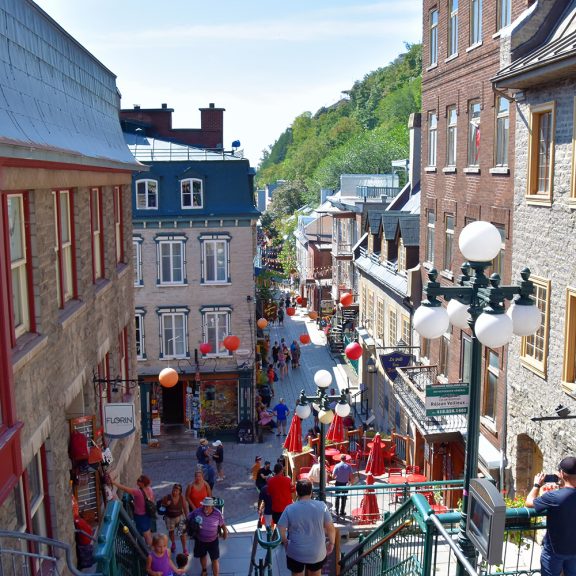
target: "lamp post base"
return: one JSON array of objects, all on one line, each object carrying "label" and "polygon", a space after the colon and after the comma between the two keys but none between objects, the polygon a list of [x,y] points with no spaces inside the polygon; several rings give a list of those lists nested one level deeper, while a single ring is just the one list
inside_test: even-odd
[{"label": "lamp post base", "polygon": [[[475,547],[471,540],[468,537],[466,533],[467,517],[467,513],[462,513],[459,528],[459,533],[455,543],[472,566],[476,567],[477,563],[477,552]],[[458,561],[456,572],[456,576],[468,576],[468,573],[463,565]]]}]

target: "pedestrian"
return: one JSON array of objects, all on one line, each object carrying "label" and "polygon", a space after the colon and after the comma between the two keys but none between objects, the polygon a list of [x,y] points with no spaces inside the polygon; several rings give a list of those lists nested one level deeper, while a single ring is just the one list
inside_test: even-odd
[{"label": "pedestrian", "polygon": [[270,462],[266,461],[263,466],[258,472],[257,477],[255,483],[259,491],[267,484],[267,480],[273,473]]},{"label": "pedestrian", "polygon": [[217,440],[211,445],[215,448],[212,458],[215,463],[216,467],[217,481],[222,481],[225,477],[223,471],[224,450],[222,442],[219,440]]},{"label": "pedestrian", "polygon": [[295,340],[294,339],[290,347],[291,349],[292,365],[293,369],[300,366],[300,360],[301,350],[299,345],[297,341]]},{"label": "pedestrian", "polygon": [[272,349],[272,364],[275,365],[278,363],[278,356],[280,349],[280,347],[278,341],[275,341],[273,346]]},{"label": "pedestrian", "polygon": [[284,311],[282,307],[279,307],[278,312],[278,322],[280,326],[283,326],[284,316]]},{"label": "pedestrian", "polygon": [[[274,365],[270,364],[268,367],[267,371],[267,375],[268,385],[270,392],[270,397],[274,397],[274,382],[278,380],[278,376],[275,370],[274,369]],[[264,395],[262,393],[263,397],[264,399]]]},{"label": "pedestrian", "polygon": [[183,553],[187,555],[188,551],[186,547],[186,528],[185,524],[189,509],[188,503],[182,493],[182,484],[176,483],[172,486],[171,494],[163,497],[161,501],[166,510],[164,517],[164,521],[166,525],[171,543],[171,552],[176,553],[176,538],[180,537]]},{"label": "pedestrian", "polygon": [[[260,386],[259,391],[262,403],[266,408],[270,406],[272,396],[272,392],[273,386],[271,387],[268,383]],[[272,368],[272,382],[274,377],[274,372]]]},{"label": "pedestrian", "polygon": [[258,506],[258,511],[260,518],[263,520],[262,524],[267,527],[272,528],[273,523],[272,518],[272,500],[268,490],[267,482],[261,489],[259,493]]},{"label": "pedestrian", "polygon": [[286,375],[288,372],[288,368],[291,364],[291,356],[290,349],[284,342],[282,345],[282,351],[284,352],[286,365]]},{"label": "pedestrian", "polygon": [[307,479],[298,480],[296,485],[297,501],[287,506],[277,523],[286,553],[286,563],[293,576],[302,575],[306,569],[308,576],[319,576],[327,557],[334,550],[336,532],[329,512],[324,502],[317,500],[312,500],[312,483]]},{"label": "pedestrian", "polygon": [[[332,469],[332,476],[335,481],[335,486],[345,486],[351,483],[353,475],[352,467],[346,463],[346,454],[340,454],[340,462]],[[336,515],[344,517],[348,491],[338,491],[336,497]]]},{"label": "pedestrian", "polygon": [[178,567],[173,563],[167,549],[168,539],[165,534],[155,533],[151,540],[151,550],[147,557],[146,568],[148,576],[171,576],[174,574],[185,574],[187,570]]},{"label": "pedestrian", "polygon": [[273,522],[277,524],[280,517],[287,506],[292,503],[292,494],[294,490],[291,479],[284,475],[284,467],[278,462],[274,467],[274,475],[267,481],[268,491],[272,500],[272,516]]},{"label": "pedestrian", "polygon": [[152,522],[152,517],[146,512],[146,500],[155,503],[154,494],[151,485],[151,481],[149,477],[143,474],[138,477],[136,487],[130,487],[120,484],[111,478],[112,484],[121,490],[131,495],[133,499],[134,511],[133,516],[134,522],[138,531],[143,537],[148,546],[152,546],[152,534],[151,530]]},{"label": "pedestrian", "polygon": [[286,362],[286,356],[284,351],[285,350],[281,348],[278,354],[278,365],[277,363],[279,374],[280,379],[283,380],[284,376],[288,374],[288,370]]},{"label": "pedestrian", "polygon": [[213,491],[216,480],[216,473],[213,466],[209,463],[202,465],[203,476],[205,480],[209,485],[211,490]]},{"label": "pedestrian", "polygon": [[184,574],[187,571],[189,563],[189,556],[186,554],[180,553],[176,555],[176,564],[177,568],[185,569],[184,570]]},{"label": "pedestrian", "polygon": [[288,293],[285,298],[285,302],[286,308],[290,307],[290,297],[289,293]]},{"label": "pedestrian", "polygon": [[199,445],[196,451],[196,457],[199,464],[204,465],[209,463],[209,456],[208,441],[205,437],[199,440]]},{"label": "pedestrian", "polygon": [[308,473],[308,479],[312,482],[313,486],[319,484],[320,480],[320,463],[315,455],[312,455],[312,459],[313,463],[309,472]]},{"label": "pedestrian", "polygon": [[212,496],[212,490],[210,486],[204,478],[203,470],[199,467],[195,472],[194,481],[187,486],[185,496],[187,502],[190,510],[194,510],[198,508],[203,499],[208,496]]},{"label": "pedestrian", "polygon": [[261,456],[255,456],[255,461],[251,469],[251,476],[253,481],[256,482],[257,477],[259,472],[261,468],[262,458]]},{"label": "pedestrian", "polygon": [[560,576],[561,572],[566,576],[576,576],[576,539],[573,532],[576,515],[576,456],[566,457],[560,461],[558,479],[559,489],[545,492],[540,496],[538,496],[540,489],[545,482],[545,473],[538,473],[534,478],[534,484],[526,499],[525,506],[534,508],[539,513],[547,510],[546,524],[547,530],[543,543],[541,554],[541,576]]},{"label": "pedestrian", "polygon": [[199,558],[202,571],[201,576],[207,576],[207,555],[209,555],[211,560],[213,576],[219,576],[219,535],[226,540],[228,533],[221,511],[214,507],[214,498],[207,497],[202,500],[200,507],[190,513],[188,522],[196,522],[199,526],[199,530],[195,538],[194,550],[193,554],[195,558]]},{"label": "pedestrian", "polygon": [[277,436],[280,436],[281,434],[286,435],[286,429],[287,417],[290,412],[289,408],[286,406],[284,398],[280,398],[279,403],[273,408],[273,412],[276,416],[277,420]]}]

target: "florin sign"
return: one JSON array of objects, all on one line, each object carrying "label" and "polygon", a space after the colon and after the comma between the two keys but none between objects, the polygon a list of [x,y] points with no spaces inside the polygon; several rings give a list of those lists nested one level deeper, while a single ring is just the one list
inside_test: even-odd
[{"label": "florin sign", "polygon": [[125,437],[131,434],[135,431],[135,412],[133,403],[109,403],[104,405],[104,431],[107,436],[113,438],[120,438]]}]

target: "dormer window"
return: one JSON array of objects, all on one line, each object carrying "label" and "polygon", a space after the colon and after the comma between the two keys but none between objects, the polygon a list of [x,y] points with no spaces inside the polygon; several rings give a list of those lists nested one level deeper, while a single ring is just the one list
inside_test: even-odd
[{"label": "dormer window", "polygon": [[186,179],[181,181],[181,205],[183,209],[199,209],[203,208],[203,184],[202,180],[193,178],[195,179]]},{"label": "dormer window", "polygon": [[154,209],[158,209],[158,183],[156,180],[148,179],[144,179],[136,181],[136,208],[140,210]]},{"label": "dormer window", "polygon": [[397,260],[398,266],[398,272],[405,273],[406,269],[406,252],[404,244],[402,238],[400,238],[398,248],[398,256]]}]

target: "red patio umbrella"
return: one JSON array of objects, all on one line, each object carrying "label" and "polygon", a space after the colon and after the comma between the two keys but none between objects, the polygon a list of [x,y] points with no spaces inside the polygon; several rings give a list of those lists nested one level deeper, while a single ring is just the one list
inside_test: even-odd
[{"label": "red patio umbrella", "polygon": [[344,440],[344,431],[343,418],[336,413],[331,423],[326,436],[326,440],[336,443],[343,442]]},{"label": "red patio umbrella", "polygon": [[[367,489],[361,501],[360,508],[353,510],[352,514],[360,524],[371,524],[375,523],[379,520],[380,516],[379,508],[377,500],[377,495],[373,489]],[[374,485],[374,477],[372,473],[368,473],[366,480],[366,485]]]},{"label": "red patio umbrella", "polygon": [[369,454],[366,469],[366,473],[371,473],[376,476],[384,475],[385,469],[384,458],[380,434],[376,434],[373,440],[373,444]]},{"label": "red patio umbrella", "polygon": [[298,453],[302,452],[302,440],[301,419],[294,413],[291,423],[289,431],[283,446],[290,452],[294,452]]}]

